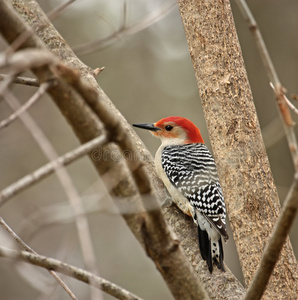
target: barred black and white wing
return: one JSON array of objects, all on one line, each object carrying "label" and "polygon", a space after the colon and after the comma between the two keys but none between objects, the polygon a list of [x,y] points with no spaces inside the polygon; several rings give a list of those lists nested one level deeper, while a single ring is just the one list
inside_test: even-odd
[{"label": "barred black and white wing", "polygon": [[[200,250],[203,258],[207,261],[210,272],[212,272],[212,259],[217,263],[219,268],[223,268],[222,262],[223,256],[222,246],[220,236],[227,240],[228,236],[225,223],[226,216],[226,212],[223,194],[218,178],[216,166],[213,158],[207,147],[203,144],[199,143],[193,143],[191,144],[176,145],[166,146],[161,153],[161,161],[162,167],[171,184],[188,200],[192,208],[192,215],[194,222],[198,225]],[[209,244],[212,239],[219,239],[216,249]],[[215,251],[218,258],[217,261],[215,255],[210,255],[210,251]],[[215,235],[214,230],[220,235]]]}]

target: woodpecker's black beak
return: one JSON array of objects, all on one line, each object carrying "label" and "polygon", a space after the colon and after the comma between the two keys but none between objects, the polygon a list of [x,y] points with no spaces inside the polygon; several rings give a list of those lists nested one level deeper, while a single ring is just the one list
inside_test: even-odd
[{"label": "woodpecker's black beak", "polygon": [[152,131],[157,132],[155,131],[161,130],[160,128],[156,127],[155,126],[153,123],[144,123],[140,124],[133,124],[134,127],[136,127]]}]

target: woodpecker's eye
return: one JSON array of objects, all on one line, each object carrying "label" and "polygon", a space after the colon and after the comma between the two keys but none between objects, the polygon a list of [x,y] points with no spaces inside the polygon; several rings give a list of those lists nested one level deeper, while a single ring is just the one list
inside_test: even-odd
[{"label": "woodpecker's eye", "polygon": [[165,126],[165,128],[167,131],[171,131],[173,128],[174,127],[170,125],[166,125],[168,126]]}]

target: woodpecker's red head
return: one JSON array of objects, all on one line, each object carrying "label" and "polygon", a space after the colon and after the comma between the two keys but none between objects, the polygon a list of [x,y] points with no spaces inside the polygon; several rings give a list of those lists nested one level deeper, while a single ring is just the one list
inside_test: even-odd
[{"label": "woodpecker's red head", "polygon": [[163,143],[172,144],[178,144],[201,143],[205,143],[200,133],[200,130],[195,126],[193,122],[185,118],[179,117],[168,117],[162,119],[155,123],[133,124],[133,126],[145,129],[150,130],[154,136],[161,138]]}]

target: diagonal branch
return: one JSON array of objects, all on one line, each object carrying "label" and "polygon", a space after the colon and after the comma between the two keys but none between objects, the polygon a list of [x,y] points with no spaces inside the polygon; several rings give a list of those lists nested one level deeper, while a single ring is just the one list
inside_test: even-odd
[{"label": "diagonal branch", "polygon": [[1,129],[7,126],[17,118],[25,111],[31,107],[35,102],[37,102],[50,86],[52,84],[49,82],[45,82],[47,83],[43,83],[34,95],[23,105],[16,111],[7,118],[6,119],[1,121],[0,124],[0,129]]},{"label": "diagonal branch", "polygon": [[169,13],[176,4],[175,1],[170,0],[170,1],[164,3],[161,7],[157,9],[141,20],[129,26],[126,25],[126,0],[124,3],[124,12],[123,23],[121,27],[115,32],[105,38],[88,43],[80,45],[74,47],[74,51],[78,54],[87,54],[104,48],[110,45],[117,40],[127,35],[131,35],[143,30],[147,28],[157,22]]},{"label": "diagonal branch", "polygon": [[257,270],[244,298],[244,300],[257,300],[261,298],[266,288],[267,284],[275,266],[280,254],[282,248],[288,235],[297,213],[298,207],[298,175],[296,174],[294,181],[285,201],[280,215],[275,226],[271,236],[264,250],[260,264]]},{"label": "diagonal branch", "polygon": [[56,7],[51,11],[47,13],[48,18],[51,20],[55,19],[58,15],[62,13],[69,5],[76,1],[77,0],[68,0],[64,3],[63,3]]},{"label": "diagonal branch", "polygon": [[56,159],[46,164],[30,174],[27,175],[5,188],[0,192],[0,207],[4,204],[12,197],[41,180],[48,176],[54,172],[56,168],[67,165],[87,154],[97,147],[102,146],[107,143],[107,139],[106,135],[102,135],[86,143]]},{"label": "diagonal branch", "polygon": [[[14,78],[13,83],[25,85],[30,86],[39,87],[40,85],[40,83],[35,78],[23,77],[19,76]],[[4,80],[9,77],[9,75],[1,74],[0,75],[0,80]]]},{"label": "diagonal branch", "polygon": [[39,49],[25,49],[25,50],[13,53],[10,53],[10,55],[3,53],[0,54],[0,69],[3,73],[9,70],[12,74],[13,73],[17,74],[29,69],[42,67],[42,66],[57,62],[57,58],[48,51],[44,49],[43,50]]},{"label": "diagonal branch", "polygon": [[[34,250],[30,247],[13,231],[0,216],[0,225],[14,238],[17,243],[23,247],[26,251],[30,253],[37,254]],[[50,270],[48,269],[49,272],[53,277],[62,287],[73,300],[78,300],[77,298],[69,288],[64,282],[57,274],[57,273],[52,270]]]},{"label": "diagonal branch", "polygon": [[118,299],[127,300],[142,300],[141,298],[107,280],[106,280],[95,275],[82,269],[62,262],[56,259],[50,258],[36,254],[31,253],[24,251],[20,251],[8,249],[9,248],[0,247],[0,257],[4,257],[16,260],[18,260],[47,269],[48,270],[53,270],[86,283],[111,295]]}]

